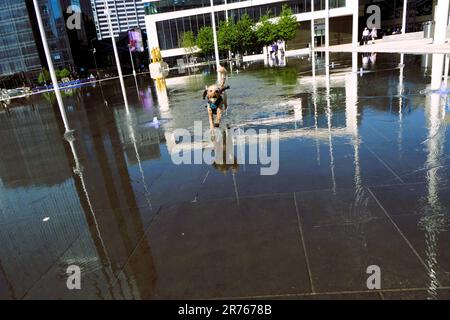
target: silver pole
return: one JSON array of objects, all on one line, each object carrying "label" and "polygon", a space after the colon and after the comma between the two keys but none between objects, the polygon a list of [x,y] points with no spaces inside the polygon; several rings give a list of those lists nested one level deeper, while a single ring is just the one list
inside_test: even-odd
[{"label": "silver pole", "polygon": [[210,0],[211,8],[212,24],[214,43],[215,50],[216,66],[218,78],[218,82],[220,78],[219,68],[220,66],[219,50],[218,47],[218,41],[217,36],[216,25],[214,9],[214,5],[213,0]]},{"label": "silver pole", "polygon": [[330,19],[329,4],[329,0],[325,1],[325,10],[326,14],[325,21],[325,45],[328,49],[330,42],[330,32],[329,28],[330,24],[329,23]]},{"label": "silver pole", "polygon": [[67,117],[60,90],[54,68],[46,36],[44,27],[37,0],[33,0],[34,7],[41,37],[50,74],[58,104],[59,108],[63,121],[66,132],[67,133],[71,131],[69,126]]},{"label": "silver pole", "polygon": [[312,15],[311,24],[311,50],[314,50],[315,44],[315,28],[314,11],[314,0],[312,0],[311,3],[311,12],[313,16]]},{"label": "silver pole", "polygon": [[[225,0],[225,16],[227,23],[229,23],[229,19],[228,6],[227,0]],[[229,50],[228,53],[228,59],[231,60],[232,56],[231,50]]]},{"label": "silver pole", "polygon": [[133,72],[134,77],[136,78],[136,74],[135,67],[132,54],[131,49],[129,44],[128,49],[129,47],[129,52],[132,66]]},{"label": "silver pole", "polygon": [[107,19],[108,25],[113,47],[116,63],[120,82],[124,101],[125,103],[126,112],[129,113],[127,95],[126,97],[126,92],[124,83],[122,70],[121,67],[114,35],[112,26],[111,22],[110,11],[109,9],[107,0],[104,0],[105,8]]},{"label": "silver pole", "polygon": [[406,32],[406,28],[407,12],[407,0],[404,0],[403,6],[402,23],[402,34],[405,34]]}]

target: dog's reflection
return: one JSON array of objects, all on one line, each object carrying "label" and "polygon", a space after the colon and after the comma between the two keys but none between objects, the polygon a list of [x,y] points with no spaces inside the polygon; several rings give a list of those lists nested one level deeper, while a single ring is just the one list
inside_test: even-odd
[{"label": "dog's reflection", "polygon": [[230,170],[233,175],[238,171],[239,165],[236,157],[235,156],[233,140],[232,136],[229,129],[223,130],[215,129],[215,133],[212,137],[212,141],[214,145],[215,156],[212,165],[215,169],[226,175]]}]

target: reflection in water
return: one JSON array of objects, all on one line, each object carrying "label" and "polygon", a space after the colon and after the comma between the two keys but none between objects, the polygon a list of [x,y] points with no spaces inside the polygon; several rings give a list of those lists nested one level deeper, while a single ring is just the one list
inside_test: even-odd
[{"label": "reflection in water", "polygon": [[[438,274],[438,250],[437,246],[439,233],[447,231],[448,224],[446,214],[446,208],[442,204],[439,196],[440,190],[445,183],[445,178],[441,174],[441,168],[444,164],[443,160],[445,157],[444,150],[446,126],[443,122],[443,117],[445,117],[445,106],[446,97],[441,97],[440,93],[432,92],[426,107],[428,135],[425,145],[428,153],[425,165],[427,172],[426,180],[427,182],[427,195],[423,202],[421,210],[422,216],[418,225],[425,230],[426,256],[426,263],[428,268],[430,281],[428,291],[431,298],[437,298],[437,289],[439,285]],[[444,58],[444,55],[437,54],[433,54],[431,87],[432,91],[441,87]]]},{"label": "reflection in water", "polygon": [[[58,292],[61,275],[69,263],[79,264],[87,275],[85,283],[94,298],[126,298],[157,297],[161,278],[171,272],[158,267],[170,249],[157,247],[149,228],[160,207],[180,202],[190,203],[195,192],[211,167],[176,167],[171,164],[170,156],[175,145],[172,134],[177,127],[192,130],[193,121],[206,120],[200,92],[209,78],[191,76],[156,82],[154,86],[141,85],[138,104],[133,86],[129,95],[129,105],[122,102],[118,84],[105,84],[103,88],[111,103],[111,109],[97,107],[104,99],[95,93],[101,88],[82,88],[65,97],[70,128],[76,131],[63,142],[61,134],[65,129],[59,119],[56,106],[50,106],[43,96],[36,97],[35,106],[14,106],[9,117],[1,113],[0,168],[0,242],[0,283],[7,283],[7,297],[20,298],[25,294],[64,297],[70,294],[63,288]],[[237,204],[259,187],[282,193],[329,189],[335,199],[351,198],[338,203],[345,206],[341,216],[332,218],[345,226],[346,236],[363,249],[359,253],[368,255],[367,222],[375,218],[369,206],[370,198],[365,187],[373,183],[392,183],[376,176],[386,171],[361,146],[369,140],[375,145],[393,143],[384,156],[391,152],[401,154],[427,130],[426,150],[427,194],[423,199],[420,226],[425,232],[426,249],[424,260],[429,272],[429,294],[433,297],[439,284],[440,267],[438,242],[440,234],[447,230],[447,211],[442,198],[446,161],[445,96],[435,92],[422,99],[425,103],[426,129],[421,127],[421,111],[404,113],[404,88],[415,85],[419,93],[423,88],[422,78],[410,81],[404,55],[400,56],[400,68],[377,74],[377,68],[392,67],[392,55],[383,60],[383,55],[369,56],[372,72],[360,78],[358,74],[358,53],[342,57],[327,53],[309,63],[305,61],[279,69],[262,70],[252,64],[246,71],[230,76],[232,106],[225,119],[232,127],[246,129],[280,129],[280,175],[268,178],[260,186],[249,165],[240,167],[224,141],[215,147],[218,158],[212,167],[226,175],[231,174]],[[434,58],[432,87],[440,88],[443,67],[438,62],[444,59]],[[387,138],[381,141],[368,133],[366,123],[375,125]],[[389,112],[388,100],[399,96],[398,112]],[[162,126],[149,125],[156,116]],[[389,92],[389,80],[399,84]],[[35,291],[48,287],[55,293]],[[193,148],[206,149],[204,141]],[[51,218],[47,223],[42,221],[43,215]],[[237,151],[245,146],[236,144]],[[197,180],[196,171],[203,175]],[[208,179],[217,179],[211,174]]]},{"label": "reflection in water", "polygon": [[326,73],[326,100],[327,106],[326,110],[328,129],[329,152],[330,154],[330,166],[332,185],[332,190],[335,195],[336,193],[336,187],[335,168],[334,164],[333,145],[331,129],[332,127],[332,120],[331,122],[332,116],[331,102],[330,81],[330,54],[327,50],[325,59]]},{"label": "reflection in water", "polygon": [[[0,193],[1,225],[7,224],[16,227],[1,231],[2,257],[9,257],[8,264],[2,264],[3,277],[11,284],[10,297],[21,298],[53,263],[57,259],[58,274],[63,274],[69,263],[81,266],[83,274],[96,276],[86,276],[84,284],[88,288],[89,278],[97,288],[96,298],[125,298],[125,291],[133,292],[133,297],[148,295],[154,275],[149,247],[139,267],[144,261],[148,262],[147,272],[128,275],[134,278],[145,277],[151,281],[137,281],[120,283],[120,292],[113,291],[117,276],[123,265],[125,257],[131,253],[144,233],[142,218],[137,204],[123,152],[118,144],[119,132],[110,112],[99,108],[95,113],[87,112],[88,106],[74,96],[73,101],[66,98],[66,106],[77,105],[77,112],[69,114],[69,128],[62,128],[54,113],[57,107],[40,104],[31,114],[26,107],[14,110],[14,118],[5,123],[14,126],[3,132],[13,134],[9,138],[3,134],[1,155],[7,156],[0,160]],[[67,145],[60,139],[62,131],[76,129],[76,135],[66,135]],[[13,248],[17,245],[16,241],[20,241],[21,255],[14,254]],[[50,217],[48,224],[41,224],[42,214]],[[57,285],[47,279],[41,286],[47,287]],[[48,296],[65,294],[57,290]],[[104,121],[110,124],[105,127],[98,125]],[[130,131],[130,141],[137,141]],[[141,158],[136,148],[136,158]],[[73,163],[73,172],[68,164]],[[14,235],[5,233],[9,229]],[[24,201],[16,201],[23,196]],[[9,202],[15,198],[15,203]],[[145,287],[139,287],[146,282]]]},{"label": "reflection in water", "polygon": [[234,143],[232,134],[230,129],[226,129],[220,133],[215,136],[214,143],[214,149],[215,157],[213,162],[212,167],[226,175],[230,170],[232,175],[233,181],[234,190],[237,204],[239,205],[239,193],[236,178],[236,173],[238,172],[239,166],[237,158],[235,156]]},{"label": "reflection in water", "polygon": [[230,171],[234,174],[238,171],[239,167],[238,161],[234,154],[234,143],[232,140],[232,135],[228,129],[222,131],[222,133],[215,136],[214,143],[215,157],[214,161],[212,165],[215,169],[225,174]]}]

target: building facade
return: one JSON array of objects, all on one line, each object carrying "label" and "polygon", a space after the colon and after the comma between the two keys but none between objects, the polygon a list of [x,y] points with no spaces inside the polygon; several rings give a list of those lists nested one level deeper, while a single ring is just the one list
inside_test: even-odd
[{"label": "building facade", "polygon": [[26,1],[8,0],[4,0],[0,2],[0,32],[2,36],[0,39],[0,74],[3,78],[17,73],[40,70],[41,65],[28,12]]},{"label": "building facade", "polygon": [[107,19],[105,1],[107,2],[111,15],[111,20],[114,36],[117,37],[120,33],[125,32],[132,28],[137,28],[145,29],[145,21],[144,4],[141,0],[91,0],[92,11],[95,23],[98,40],[110,38],[108,23]]},{"label": "building facade", "polygon": [[[2,36],[0,39],[0,77],[5,78],[20,74],[24,75],[22,79],[35,80],[42,69],[46,66],[46,62],[33,4],[32,0],[2,0],[0,3],[0,32]],[[56,68],[63,67],[72,68],[74,63],[72,55],[64,17],[60,2],[49,0],[38,0],[41,13],[53,62]]]},{"label": "building facade", "polygon": [[[258,21],[261,16],[269,12],[274,16],[278,16],[284,5],[288,5],[292,10],[300,24],[297,38],[292,41],[291,49],[307,48],[311,42],[311,26],[314,19],[314,36],[316,44],[320,45],[325,35],[325,20],[328,16],[331,27],[335,23],[335,27],[328,30],[338,30],[336,35],[331,34],[330,38],[334,39],[336,44],[352,42],[352,16],[354,12],[353,1],[349,0],[328,0],[328,6],[326,0],[227,0],[214,0],[216,23],[228,19],[238,20],[242,14],[247,13],[254,21]],[[184,51],[179,45],[181,36],[184,32],[191,31],[196,35],[203,26],[211,26],[211,9],[209,0],[178,1],[172,0],[142,0],[144,4],[146,29],[148,34],[149,48],[158,47],[162,50],[163,57],[171,57],[183,55]]]}]

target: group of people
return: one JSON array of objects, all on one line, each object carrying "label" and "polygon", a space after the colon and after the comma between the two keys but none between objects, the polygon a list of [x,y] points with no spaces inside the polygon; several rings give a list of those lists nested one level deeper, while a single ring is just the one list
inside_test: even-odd
[{"label": "group of people", "polygon": [[378,37],[378,32],[376,28],[374,27],[371,32],[367,27],[366,27],[363,32],[362,37],[362,41],[364,45],[367,45],[369,41],[375,41]]},{"label": "group of people", "polygon": [[277,57],[280,52],[282,57],[283,56],[285,52],[285,42],[280,40],[275,42],[270,46],[269,47],[269,53],[271,57]]}]

